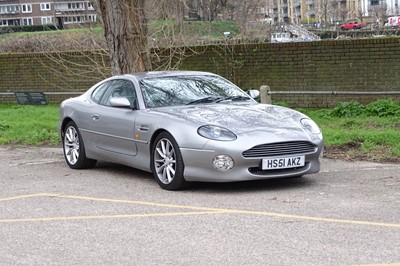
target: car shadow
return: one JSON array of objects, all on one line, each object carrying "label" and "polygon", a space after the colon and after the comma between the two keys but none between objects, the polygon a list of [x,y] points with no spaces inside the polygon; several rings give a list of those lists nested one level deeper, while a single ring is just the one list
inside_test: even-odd
[{"label": "car shadow", "polygon": [[236,192],[234,193],[246,192],[269,191],[285,190],[297,188],[302,188],[311,186],[315,183],[314,179],[303,176],[305,177],[284,178],[263,180],[245,181],[225,183],[204,183],[196,182],[190,183],[189,187],[185,190],[194,191],[199,191],[213,193]]},{"label": "car shadow", "polygon": [[98,162],[96,165],[95,169],[103,171],[104,170],[111,173],[116,174],[121,177],[128,178],[137,178],[149,180],[150,179],[154,179],[152,174],[148,172],[127,166],[119,164],[107,162]]},{"label": "car shadow", "polygon": [[[249,192],[286,190],[296,188],[302,188],[311,186],[315,183],[315,179],[307,176],[296,177],[248,181],[230,182],[224,183],[202,182],[189,182],[187,187],[180,191],[191,192],[216,193]],[[118,164],[106,162],[100,162],[96,165],[95,169],[103,171],[104,170],[117,175],[120,178],[137,178],[148,181],[154,182],[154,186],[158,186],[151,173],[134,168]]]}]

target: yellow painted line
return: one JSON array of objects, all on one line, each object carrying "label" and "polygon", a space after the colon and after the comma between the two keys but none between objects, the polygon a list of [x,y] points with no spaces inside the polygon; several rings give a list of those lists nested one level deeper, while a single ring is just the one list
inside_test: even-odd
[{"label": "yellow painted line", "polygon": [[44,193],[39,193],[37,194],[32,194],[16,196],[4,198],[0,198],[0,202],[4,201],[8,201],[20,199],[36,197],[48,197],[52,194]]},{"label": "yellow painted line", "polygon": [[212,208],[200,207],[181,205],[165,204],[139,201],[123,200],[108,199],[91,197],[75,196],[58,195],[54,194],[53,197],[69,198],[87,200],[108,202],[123,203],[138,204],[155,206],[160,207],[164,207],[179,208],[197,210],[212,211],[216,211],[224,213],[233,213],[242,214],[259,215],[268,216],[282,218],[288,218],[300,220],[308,220],[324,222],[342,223],[363,225],[367,225],[385,227],[395,227],[400,228],[400,224],[396,224],[375,222],[364,221],[350,220],[340,219],[326,218],[307,216],[267,212],[254,211],[238,210],[228,209]]},{"label": "yellow painted line", "polygon": [[221,211],[225,212],[230,210],[215,208],[201,207],[182,205],[169,204],[159,203],[141,201],[125,200],[120,200],[104,198],[89,197],[81,196],[72,196],[57,194],[48,194],[49,196],[63,198],[76,199],[93,201],[106,202],[118,203],[137,204],[150,206],[161,207],[175,208],[184,209],[196,210],[207,211]]},{"label": "yellow painted line", "polygon": [[[328,218],[308,216],[278,213],[258,211],[237,210],[231,209],[212,208],[191,206],[183,205],[167,204],[142,201],[122,200],[103,198],[79,196],[44,193],[39,194],[25,195],[17,197],[7,198],[7,200],[14,199],[34,197],[52,197],[83,200],[104,202],[121,203],[136,204],[160,207],[176,208],[181,209],[195,210],[200,212],[184,212],[172,213],[172,215],[207,214],[237,214],[256,215],[281,218],[285,218],[299,220],[346,224],[359,225],[374,226],[381,227],[400,228],[400,224],[366,221],[342,219]],[[27,221],[34,221],[31,219],[42,219],[42,221],[54,219],[93,219],[112,218],[135,217],[139,217],[152,216],[152,214],[134,214],[126,216],[78,216],[82,218],[72,217],[34,218],[28,218]],[[168,212],[163,214],[156,214],[153,216],[169,216]],[[9,219],[7,220],[0,220],[0,222],[8,221],[13,219]]]},{"label": "yellow painted line", "polygon": [[381,227],[389,227],[400,228],[400,224],[386,223],[378,222],[364,221],[356,220],[336,219],[332,218],[314,217],[310,216],[294,215],[278,213],[264,212],[252,211],[236,210],[238,211],[233,210],[230,212],[235,213],[245,214],[258,215],[262,215],[281,218],[289,218],[299,220],[306,220],[322,222],[337,223],[351,224],[360,225],[376,226]]},{"label": "yellow painted line", "polygon": [[353,265],[354,266],[400,266],[400,262],[396,263],[382,264],[367,264]]},{"label": "yellow painted line", "polygon": [[92,216],[78,216],[54,217],[32,218],[6,219],[0,219],[0,223],[5,223],[26,222],[42,222],[55,221],[78,220],[103,219],[131,218],[138,217],[155,217],[178,216],[186,216],[197,215],[218,214],[223,212],[217,212],[213,211],[211,212],[187,212],[165,213],[160,213],[138,214],[126,214],[114,215]]}]

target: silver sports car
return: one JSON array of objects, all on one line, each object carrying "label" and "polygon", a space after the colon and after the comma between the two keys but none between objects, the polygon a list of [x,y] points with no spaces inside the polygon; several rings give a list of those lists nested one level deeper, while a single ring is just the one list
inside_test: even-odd
[{"label": "silver sports car", "polygon": [[254,89],[246,93],[230,82],[215,74],[204,72],[179,71],[138,73],[112,77],[100,82],[78,97],[66,100],[61,104],[59,127],[66,162],[72,169],[79,169],[93,167],[97,160],[113,162],[152,172],[157,182],[163,189],[172,190],[183,189],[190,181],[226,182],[299,176],[318,172],[323,151],[323,138],[320,128],[307,116],[291,109],[272,105],[259,104],[255,99],[260,93]]}]

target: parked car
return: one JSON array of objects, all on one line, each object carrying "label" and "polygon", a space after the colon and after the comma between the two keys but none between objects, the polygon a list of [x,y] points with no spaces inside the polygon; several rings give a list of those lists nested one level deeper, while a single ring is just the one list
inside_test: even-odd
[{"label": "parked car", "polygon": [[396,16],[392,17],[389,17],[385,22],[384,26],[396,28],[399,28],[400,26],[400,16]]},{"label": "parked car", "polygon": [[220,76],[206,72],[173,71],[138,73],[111,77],[95,85],[82,95],[62,102],[60,110],[59,132],[62,139],[64,156],[69,167],[76,169],[93,167],[97,160],[117,163],[152,172],[157,182],[163,189],[172,190],[183,189],[189,181],[227,182],[301,176],[307,174],[317,173],[320,169],[320,161],[323,151],[323,138],[320,128],[306,115],[291,109],[272,105],[260,104],[253,98],[260,94],[258,90],[251,90],[247,93]]},{"label": "parked car", "polygon": [[364,22],[359,22],[355,20],[350,20],[352,21],[349,21],[341,25],[340,28],[342,30],[359,29],[363,28],[364,27],[368,24]]}]

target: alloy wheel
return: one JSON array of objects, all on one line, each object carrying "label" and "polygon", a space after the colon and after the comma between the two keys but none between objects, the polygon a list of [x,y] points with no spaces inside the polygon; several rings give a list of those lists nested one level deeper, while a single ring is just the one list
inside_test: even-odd
[{"label": "alloy wheel", "polygon": [[154,156],[154,163],[157,176],[160,181],[165,184],[170,184],[173,180],[175,176],[176,168],[176,157],[175,150],[172,143],[166,138],[162,138],[157,142],[155,151]]},{"label": "alloy wheel", "polygon": [[71,126],[66,129],[64,139],[64,148],[65,156],[67,160],[71,165],[75,165],[77,162],[79,158],[80,147],[79,142],[79,136],[77,130],[72,126]]}]

